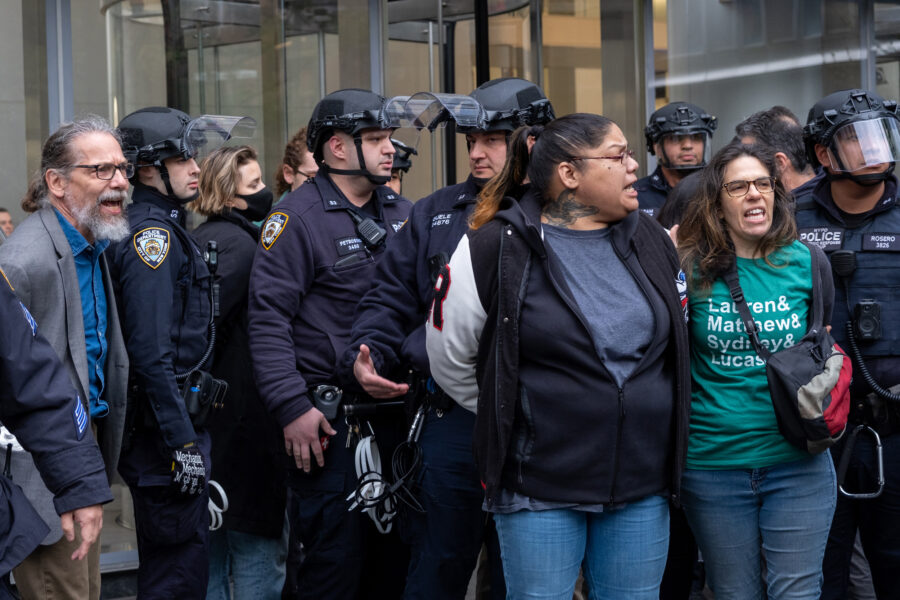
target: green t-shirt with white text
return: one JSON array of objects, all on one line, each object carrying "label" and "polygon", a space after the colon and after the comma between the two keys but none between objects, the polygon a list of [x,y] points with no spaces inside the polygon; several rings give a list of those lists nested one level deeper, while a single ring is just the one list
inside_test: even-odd
[{"label": "green t-shirt with white text", "polygon": [[[769,393],[764,363],[755,353],[725,281],[720,278],[715,281],[709,291],[689,290],[692,386],[692,398],[687,468],[706,470],[760,468],[802,459],[809,456],[788,443],[779,432]],[[771,266],[762,259],[736,258],[740,283],[752,316],[760,328],[759,339],[773,353],[796,344],[807,331],[812,289],[811,258],[809,251],[802,243],[796,241],[770,255]]]}]

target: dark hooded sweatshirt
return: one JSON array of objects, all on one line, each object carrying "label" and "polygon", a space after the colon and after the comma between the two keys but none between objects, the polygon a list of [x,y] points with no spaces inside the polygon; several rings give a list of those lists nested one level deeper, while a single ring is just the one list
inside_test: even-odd
[{"label": "dark hooded sweatshirt", "polygon": [[690,376],[683,288],[676,251],[661,226],[637,210],[610,229],[614,251],[642,288],[653,308],[667,313],[668,328],[657,331],[633,373],[619,387],[596,352],[588,325],[566,284],[560,265],[541,237],[539,197],[531,191],[518,203],[505,200],[493,221],[475,231],[470,231],[451,261],[446,284],[437,295],[428,336],[429,357],[436,381],[452,394],[455,376],[465,379],[465,366],[441,358],[439,338],[453,338],[457,305],[473,302],[465,281],[473,282],[484,321],[479,325],[476,372],[479,391],[474,449],[490,508],[501,488],[543,501],[585,504],[616,504],[669,493],[677,501],[685,454],[689,420]]}]

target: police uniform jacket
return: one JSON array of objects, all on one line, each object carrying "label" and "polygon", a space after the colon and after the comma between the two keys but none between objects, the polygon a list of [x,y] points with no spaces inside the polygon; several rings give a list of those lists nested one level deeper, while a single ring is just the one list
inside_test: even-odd
[{"label": "police uniform jacket", "polygon": [[[14,234],[0,249],[0,262],[18,296],[40,325],[43,336],[49,341],[65,368],[73,385],[88,409],[89,379],[80,289],[71,247],[51,205],[32,214],[21,223]],[[103,399],[110,405],[108,415],[96,421],[98,428],[98,443],[105,461],[107,474],[111,481],[118,462],[124,428],[128,372],[128,361],[117,313],[112,281],[104,252],[99,259],[106,294],[107,310],[106,338],[107,346]],[[29,456],[16,453],[13,458],[13,477],[51,529],[44,543],[54,543],[63,536],[53,505],[53,495],[44,484]]]},{"label": "police uniform jacket", "polygon": [[[879,302],[881,306],[882,335],[880,340],[868,342],[858,340],[858,346],[871,373],[881,386],[886,388],[900,383],[900,303],[895,292],[900,288],[900,208],[898,204],[898,179],[894,176],[885,182],[884,192],[879,202],[862,223],[855,227],[849,227],[832,199],[830,182],[823,177],[813,189],[796,196],[796,218],[800,239],[821,246],[829,256],[837,249],[853,250],[856,254],[857,266],[846,287],[841,278],[835,276],[835,298],[832,316],[832,336],[845,350],[849,350],[845,325],[853,315],[849,312],[860,300],[869,299]],[[862,377],[855,377],[851,391],[854,395],[864,395],[870,391]]]},{"label": "police uniform jacket", "polygon": [[212,478],[225,488],[230,506],[223,514],[225,529],[274,538],[282,535],[286,494],[282,479],[281,459],[284,455],[280,429],[259,398],[253,373],[248,339],[247,300],[250,271],[257,244],[259,229],[238,213],[234,211],[211,217],[191,233],[201,248],[206,248],[209,241],[216,240],[218,250],[218,267],[213,278],[219,286],[219,314],[216,318],[216,347],[210,370],[214,377],[227,381],[229,385],[223,408],[211,412],[205,425],[212,439]]},{"label": "police uniform jacket", "polygon": [[[95,441],[88,431],[88,417],[86,409],[54,349],[39,332],[37,323],[13,292],[5,278],[0,283],[0,364],[0,419],[32,456],[37,468],[54,497],[55,510],[59,514],[88,506],[112,501],[103,459]],[[27,556],[45,536],[48,530],[35,513],[20,503],[5,477],[0,489],[0,574],[7,572]]]},{"label": "police uniform jacket", "polygon": [[335,381],[335,364],[348,345],[356,304],[371,285],[377,262],[385,255],[384,244],[371,249],[363,242],[348,211],[355,211],[361,216],[369,215],[386,230],[388,246],[406,220],[411,204],[385,186],[376,187],[370,202],[362,209],[354,207],[337,188],[322,170],[312,180],[286,196],[263,223],[250,278],[249,305],[250,348],[259,390],[264,403],[283,428],[312,407],[308,387]]},{"label": "police uniform jacket", "polygon": [[173,200],[146,186],[136,184],[128,211],[132,236],[112,246],[112,268],[120,314],[131,366],[131,381],[135,395],[128,400],[138,402],[136,421],[146,418],[155,419],[166,447],[176,448],[195,441],[198,437],[187,414],[175,375],[186,372],[197,365],[207,348],[210,314],[209,273],[200,250],[184,229],[183,208]]},{"label": "police uniform jacket", "polygon": [[663,174],[661,166],[657,166],[653,173],[645,177],[640,179],[633,184],[634,189],[638,192],[638,198],[639,208],[650,216],[656,218],[660,210],[667,200],[668,194],[672,189],[668,184]]},{"label": "police uniform jacket", "polygon": [[447,261],[468,228],[468,220],[475,205],[479,188],[474,177],[470,176],[465,182],[443,188],[413,204],[408,221],[391,242],[377,267],[373,284],[358,306],[349,345],[341,361],[340,370],[343,380],[353,380],[353,365],[361,343],[370,347],[373,362],[378,373],[387,373],[405,365],[412,365],[422,373],[428,373],[428,362],[424,337],[424,321],[433,297],[434,280],[442,260]]}]

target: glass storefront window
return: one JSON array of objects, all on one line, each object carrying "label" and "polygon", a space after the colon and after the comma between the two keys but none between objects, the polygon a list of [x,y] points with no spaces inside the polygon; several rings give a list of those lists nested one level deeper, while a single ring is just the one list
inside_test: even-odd
[{"label": "glass storefront window", "polygon": [[734,126],[752,113],[778,104],[788,107],[804,122],[809,109],[820,98],[837,89],[856,87],[861,84],[861,60],[860,17],[863,3],[853,3],[840,0],[736,0],[732,2],[699,3],[688,0],[652,0],[654,81],[648,83],[657,108],[671,101],[684,100],[697,104],[718,117],[719,125],[712,146],[717,149],[732,139]]},{"label": "glass storefront window", "polygon": [[130,0],[126,2],[109,2],[105,8],[110,68],[110,114],[115,122],[133,110],[150,105],[169,105],[194,115],[206,113],[249,116],[257,121],[257,135],[246,142],[257,147],[267,182],[271,185],[287,139],[308,122],[314,104],[325,94],[344,87],[371,87],[369,12],[368,0],[262,0],[243,2],[184,0],[178,3],[156,0]]},{"label": "glass storefront window", "polygon": [[875,71],[874,75],[876,92],[884,98],[900,101],[900,6],[893,2],[876,2],[874,8],[874,37]]}]

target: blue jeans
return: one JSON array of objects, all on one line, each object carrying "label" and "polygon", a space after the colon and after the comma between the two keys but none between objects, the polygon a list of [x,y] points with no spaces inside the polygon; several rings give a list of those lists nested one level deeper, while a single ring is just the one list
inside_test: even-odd
[{"label": "blue jeans", "polygon": [[519,512],[494,515],[500,543],[508,600],[531,599],[571,600],[579,570],[583,566],[591,600],[625,598],[632,600],[658,600],[660,584],[666,563],[669,532],[669,514],[666,498],[651,496],[607,512],[593,513],[567,509]]},{"label": "blue jeans", "polygon": [[[287,552],[287,527],[281,538],[269,538],[236,531],[219,529],[210,533],[209,582],[206,600],[252,599],[261,600],[280,599],[285,578],[285,564]],[[229,582],[229,573],[233,579],[233,596]]]},{"label": "blue jeans", "polygon": [[[424,456],[417,496],[425,510],[424,514],[410,510],[404,510],[402,524],[405,541],[410,544],[411,557],[403,598],[407,600],[463,600],[483,542],[488,540],[489,560],[495,560],[498,568],[491,573],[499,573],[499,553],[486,537],[489,533],[488,521],[491,517],[482,510],[484,495],[472,451],[472,439],[475,421],[475,414],[455,405],[438,417],[434,410],[428,410],[419,442]],[[504,598],[502,576],[492,576],[491,581],[492,598]]]},{"label": "blue jeans", "polygon": [[[718,599],[755,600],[765,598],[818,600],[822,584],[822,561],[836,502],[836,478],[830,455],[826,452],[810,458],[765,468],[742,470],[686,470],[682,480],[682,503],[706,564],[708,583]],[[765,587],[762,582],[761,565],[763,549],[767,567]]]}]

